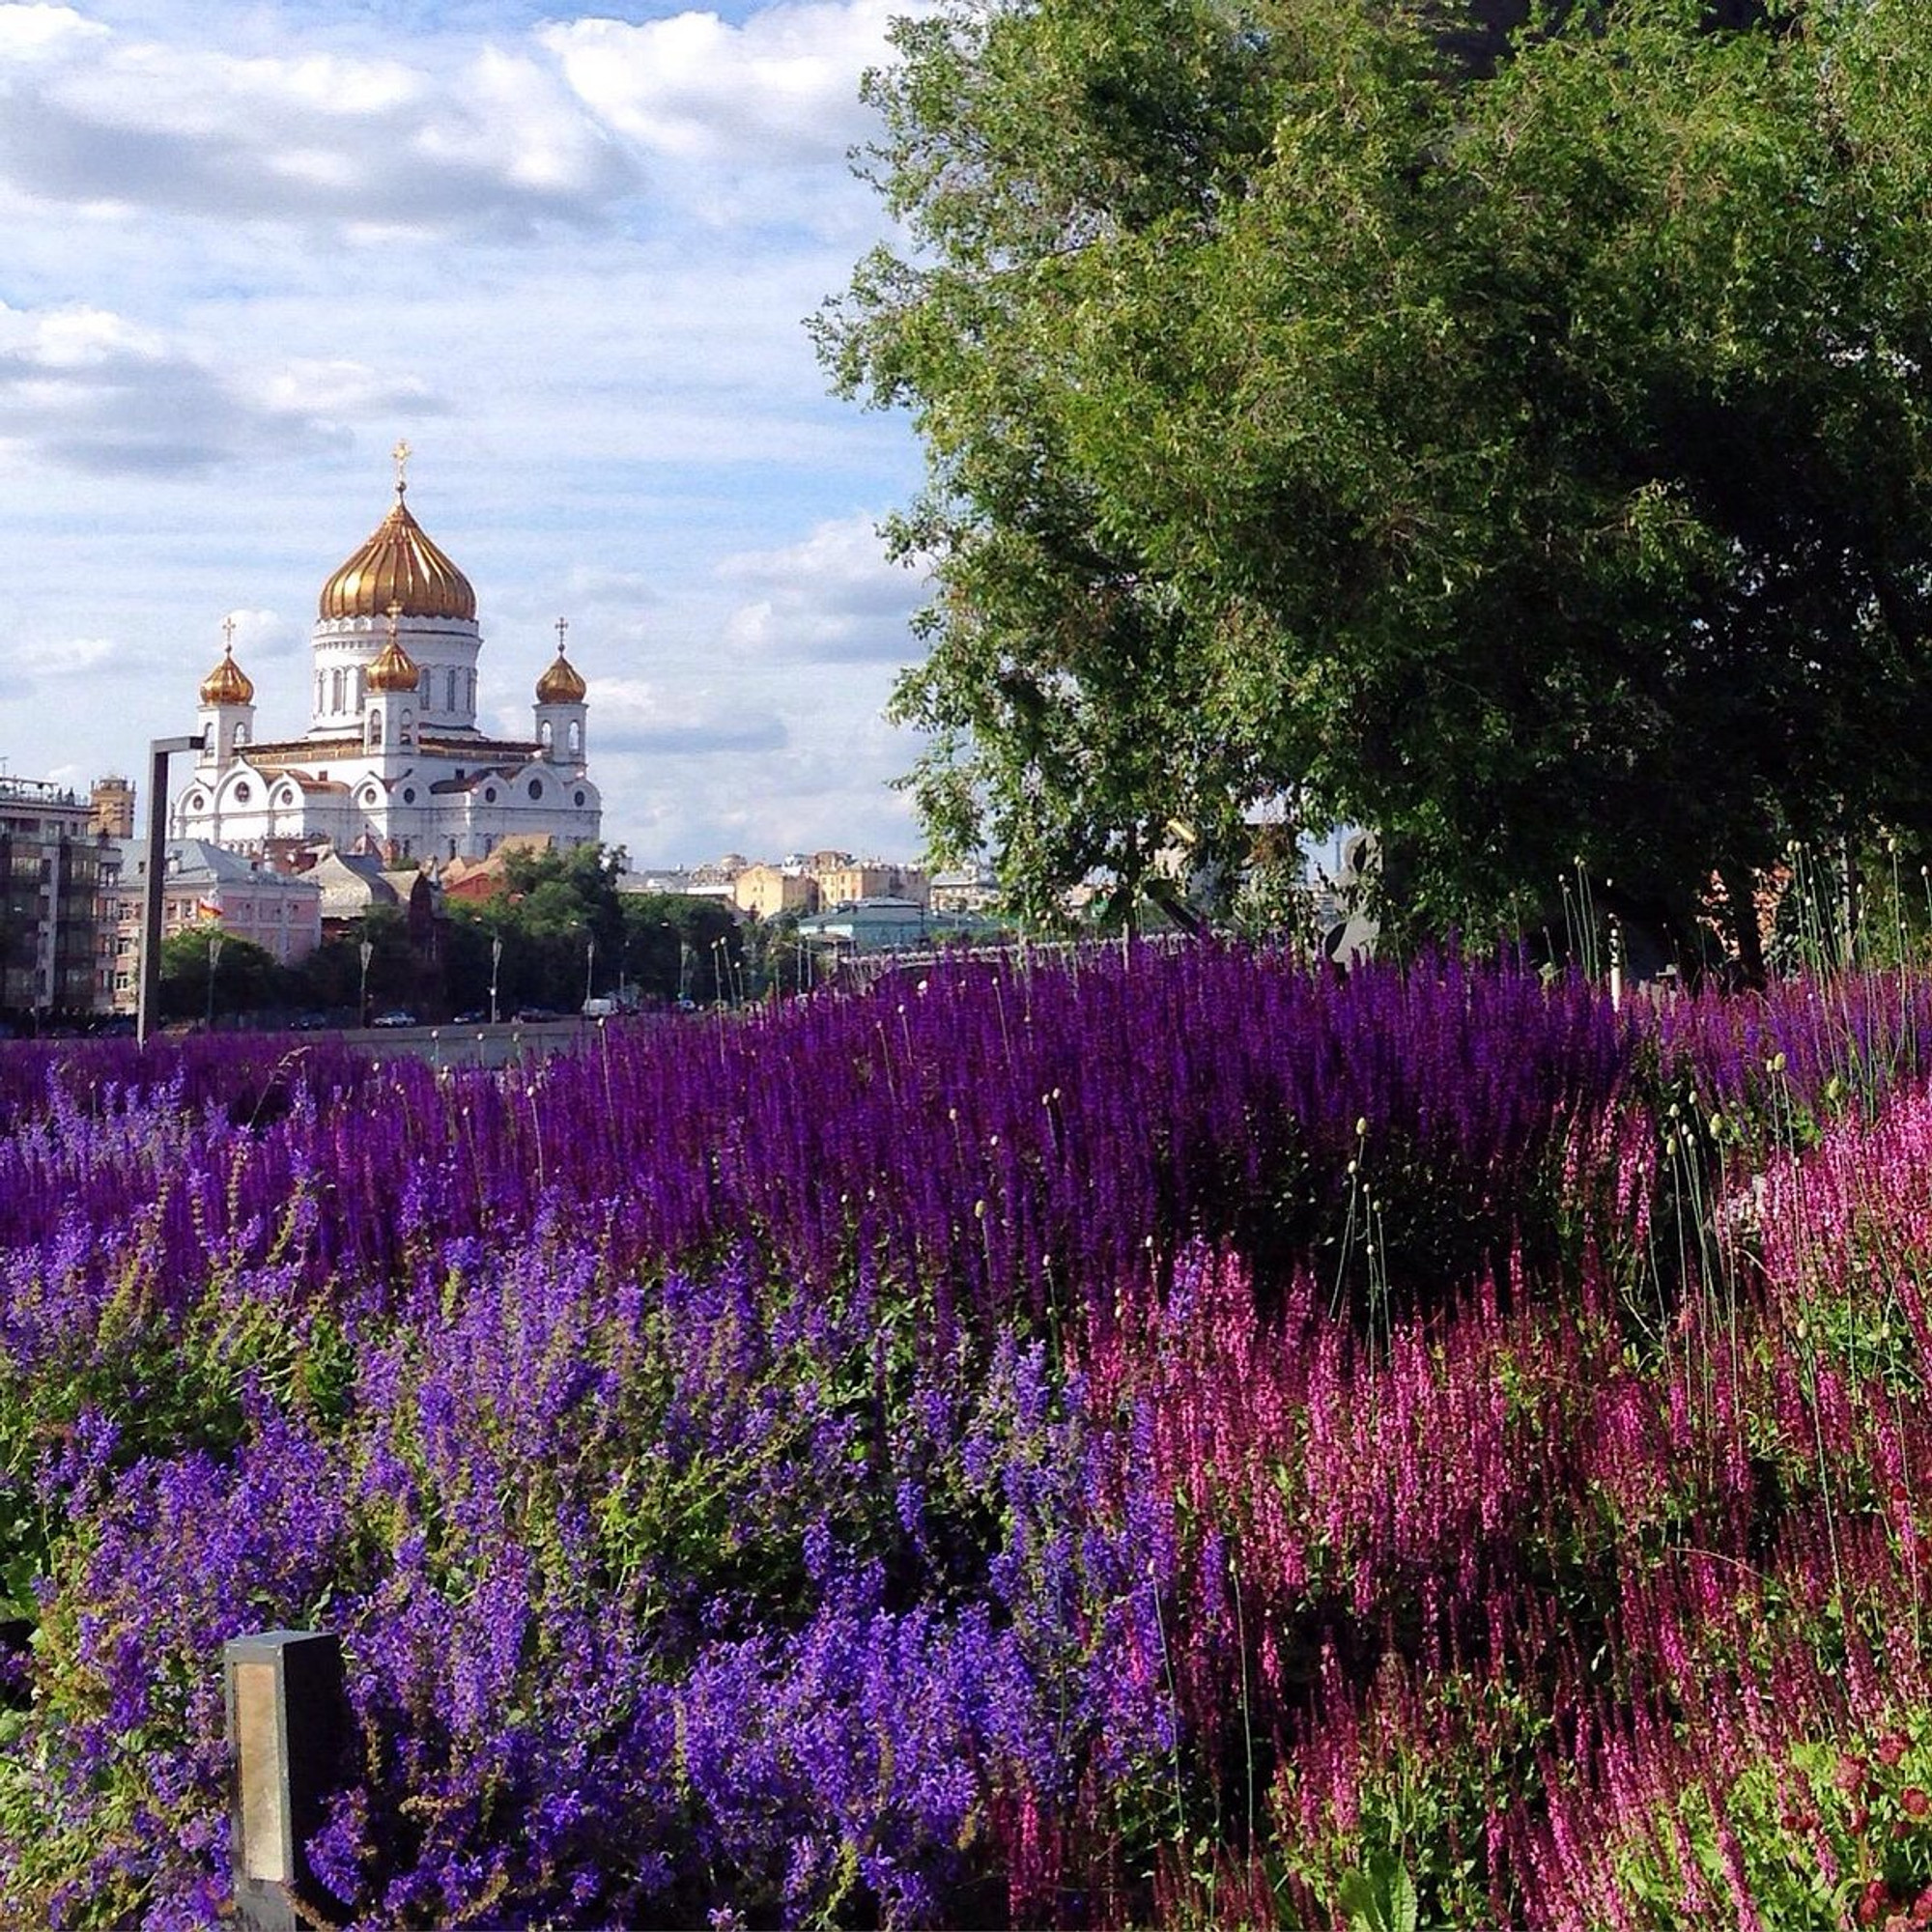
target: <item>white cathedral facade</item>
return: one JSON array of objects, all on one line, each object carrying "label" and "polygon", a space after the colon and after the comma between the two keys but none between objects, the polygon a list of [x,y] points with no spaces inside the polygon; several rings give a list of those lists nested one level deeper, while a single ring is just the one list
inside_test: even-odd
[{"label": "white cathedral facade", "polygon": [[232,632],[222,658],[200,687],[199,726],[205,740],[191,778],[171,814],[171,834],[260,855],[322,844],[381,858],[385,865],[483,859],[510,835],[533,835],[564,847],[599,838],[602,800],[587,771],[586,683],[565,657],[561,620],[557,654],[536,680],[530,738],[492,738],[476,726],[477,664],[482,641],[472,585],[417,524],[406,505],[401,448],[395,504],[372,535],[323,585],[312,639],[311,715],[306,735],[291,740],[257,740],[253,684],[233,658]]}]

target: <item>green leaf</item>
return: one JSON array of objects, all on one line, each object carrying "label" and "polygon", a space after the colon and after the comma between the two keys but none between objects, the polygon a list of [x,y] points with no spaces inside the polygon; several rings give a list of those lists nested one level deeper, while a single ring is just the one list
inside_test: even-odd
[{"label": "green leaf", "polygon": [[1346,1916],[1351,1932],[1389,1932],[1376,1886],[1368,1873],[1358,1868],[1352,1868],[1343,1874],[1337,1889],[1337,1900]]},{"label": "green leaf", "polygon": [[1419,1905],[1416,1885],[1406,1866],[1399,1866],[1396,1872],[1388,1915],[1389,1932],[1417,1932]]}]

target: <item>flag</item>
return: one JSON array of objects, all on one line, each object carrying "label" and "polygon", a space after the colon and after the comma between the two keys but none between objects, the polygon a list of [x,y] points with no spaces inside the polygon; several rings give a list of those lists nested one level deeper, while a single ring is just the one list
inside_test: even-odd
[{"label": "flag", "polygon": [[198,917],[204,920],[217,920],[221,917],[222,909],[218,900],[203,897],[198,899],[196,909]]}]

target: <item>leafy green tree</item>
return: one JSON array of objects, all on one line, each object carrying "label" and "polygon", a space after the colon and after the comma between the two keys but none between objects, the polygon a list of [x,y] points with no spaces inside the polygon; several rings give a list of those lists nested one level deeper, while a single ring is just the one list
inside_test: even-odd
[{"label": "leafy green tree", "polygon": [[448,943],[450,1004],[458,1009],[488,1009],[493,942],[501,940],[497,1009],[505,1015],[529,1005],[574,1012],[590,992],[610,995],[621,982],[649,1000],[669,1004],[685,991],[708,1002],[716,986],[728,998],[742,985],[742,938],[730,910],[714,902],[682,895],[623,894],[617,888],[626,866],[622,850],[592,845],[561,853],[516,854],[506,864],[503,889],[479,905],[453,905]]},{"label": "leafy green tree", "polygon": [[[291,977],[263,946],[231,934],[222,934],[218,954],[213,953],[213,927],[199,924],[166,936],[161,945],[160,1005],[162,1013],[169,1018],[203,1018],[212,1010],[216,1017],[266,1010],[286,1004],[291,988]],[[210,999],[211,959],[213,960],[213,997]]]},{"label": "leafy green tree", "polygon": [[357,1002],[360,980],[358,942],[355,937],[340,936],[324,939],[295,969],[299,989],[296,1002],[304,1009],[341,1014],[353,1011]]},{"label": "leafy green tree", "polygon": [[399,1008],[430,1013],[441,1004],[442,987],[432,963],[419,956],[412,941],[408,917],[399,907],[376,903],[344,932],[322,942],[292,973],[291,1004],[340,1014],[355,1012],[364,988],[361,945],[371,946],[366,983],[370,1013]]},{"label": "leafy green tree", "polygon": [[751,997],[781,998],[810,990],[818,983],[819,968],[813,948],[799,940],[797,914],[789,913],[752,922],[745,934],[743,982]]},{"label": "leafy green tree", "polygon": [[[910,784],[942,859],[989,842],[1014,905],[1044,913],[1062,886],[1098,867],[1134,890],[1176,822],[1233,878],[1252,808],[1284,801],[1309,826],[1350,820],[1381,831],[1394,911],[1421,929],[1531,923],[1578,863],[1627,909],[1688,945],[1714,872],[1738,909],[1786,846],[1931,819],[1932,447],[1922,391],[1931,344],[1932,12],[1911,0],[1798,0],[1719,32],[1698,0],[1629,0],[1559,13],[1491,71],[1444,57],[1442,16],[1330,0],[952,0],[895,30],[898,60],[870,83],[887,127],[874,176],[916,245],[871,256],[820,322],[823,353],[847,392],[911,411],[929,456],[929,489],[894,530],[937,575],[926,659],[900,681],[895,709],[931,735]],[[1740,912],[1739,948],[1757,966],[1755,923]]]},{"label": "leafy green tree", "polygon": [[684,996],[704,1003],[719,997],[731,997],[747,984],[747,959],[744,931],[734,913],[719,902],[687,895],[625,895],[622,902],[630,978],[645,999],[667,1005]]}]

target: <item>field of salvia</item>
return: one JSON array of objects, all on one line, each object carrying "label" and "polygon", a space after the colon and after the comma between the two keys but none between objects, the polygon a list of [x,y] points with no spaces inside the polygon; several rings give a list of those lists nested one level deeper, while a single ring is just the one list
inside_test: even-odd
[{"label": "field of salvia", "polygon": [[337,1926],[918,1925],[1647,1928],[1932,1923],[1932,981],[1905,975],[1790,981],[1767,996],[1611,1004],[1589,984],[1438,960],[1321,979],[1283,954],[1204,947],[950,968],[748,1015],[635,1024],[526,1072],[456,1074],[276,1039],[0,1049],[0,1918],[28,1925],[202,1927],[228,1900],[222,1641],[281,1625],[341,1634],[355,1747],[314,1854]]}]

